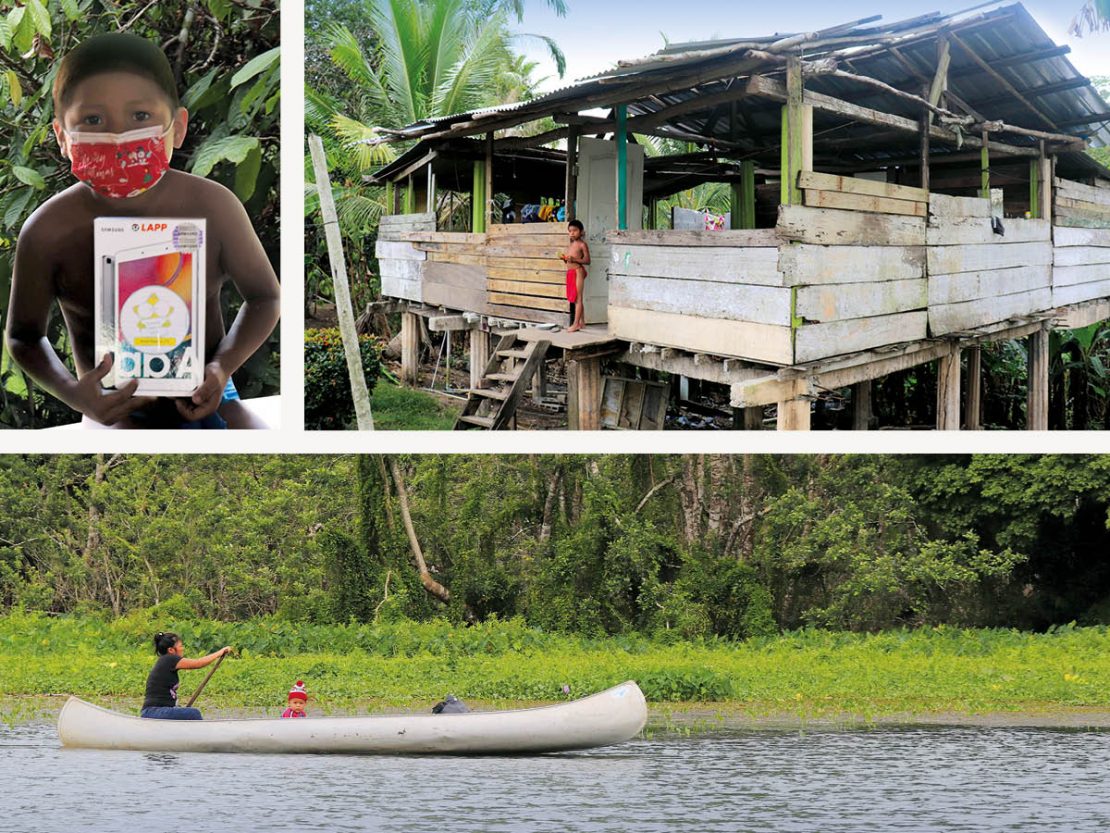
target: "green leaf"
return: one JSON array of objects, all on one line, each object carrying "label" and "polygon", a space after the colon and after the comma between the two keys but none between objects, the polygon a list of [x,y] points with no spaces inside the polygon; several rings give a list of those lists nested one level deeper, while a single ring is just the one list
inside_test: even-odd
[{"label": "green leaf", "polygon": [[66,19],[72,21],[78,19],[82,14],[77,2],[77,0],[59,0]]},{"label": "green leaf", "polygon": [[36,192],[31,189],[24,189],[20,195],[15,198],[4,213],[3,222],[4,227],[11,228],[19,223],[28,204]]},{"label": "green leaf", "polygon": [[257,99],[270,91],[276,73],[273,68],[264,73],[258,80],[247,92],[240,103],[240,112],[246,114]]},{"label": "green leaf", "polygon": [[261,147],[256,147],[247,153],[246,158],[237,167],[234,183],[234,191],[241,202],[247,202],[254,193],[262,161]]},{"label": "green leaf", "polygon": [[207,4],[209,11],[219,20],[224,22],[232,10],[232,3],[228,0],[208,0]]},{"label": "green leaf", "polygon": [[26,7],[35,31],[40,34],[45,38],[49,39],[51,35],[51,20],[50,15],[40,0],[27,0]]},{"label": "green leaf", "polygon": [[9,96],[14,106],[19,107],[22,101],[22,88],[18,77],[14,70],[8,69],[6,74]]},{"label": "green leaf", "polygon": [[182,98],[182,106],[189,110],[193,109],[197,102],[203,98],[205,94],[211,87],[220,69],[218,67],[213,69],[189,87]]},{"label": "green leaf", "polygon": [[5,51],[11,50],[12,33],[12,29],[7,18],[0,18],[0,47]]},{"label": "green leaf", "polygon": [[12,44],[18,53],[23,54],[31,48],[35,32],[30,15],[25,6],[16,6],[9,12],[7,20],[12,34]]},{"label": "green leaf", "polygon": [[45,180],[39,172],[31,168],[17,165],[12,165],[12,172],[17,179],[27,185],[29,185],[38,190],[42,190],[45,186]]},{"label": "green leaf", "polygon": [[243,162],[251,151],[260,147],[258,137],[234,136],[230,136],[218,139],[206,141],[197,151],[193,159],[191,170],[197,176],[207,176],[215,165],[222,161],[227,161],[239,164]]},{"label": "green leaf", "polygon": [[280,47],[276,47],[253,58],[244,66],[232,76],[231,85],[233,89],[264,71],[280,59]]}]

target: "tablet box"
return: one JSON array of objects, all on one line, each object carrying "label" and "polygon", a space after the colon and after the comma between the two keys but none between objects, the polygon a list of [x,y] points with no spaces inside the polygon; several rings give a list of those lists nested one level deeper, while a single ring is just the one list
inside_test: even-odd
[{"label": "tablet box", "polygon": [[204,370],[205,250],[205,220],[200,218],[104,217],[94,220],[94,267],[96,335],[95,358],[99,362],[107,352],[115,356],[112,369],[102,382],[106,388],[120,388],[134,378],[139,380],[136,396],[188,396],[202,383]]}]

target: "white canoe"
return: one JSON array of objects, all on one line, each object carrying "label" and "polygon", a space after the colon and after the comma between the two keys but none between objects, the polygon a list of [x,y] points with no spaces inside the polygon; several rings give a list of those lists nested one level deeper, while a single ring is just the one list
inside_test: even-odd
[{"label": "white canoe", "polygon": [[112,712],[71,696],[59,714],[58,731],[63,746],[71,747],[169,752],[325,753],[354,754],[511,754],[553,752],[611,745],[635,737],[645,725],[647,713],[645,698],[634,681],[568,703],[508,711],[439,715],[428,713],[400,715],[290,719],[221,719],[190,721],[144,719]]}]

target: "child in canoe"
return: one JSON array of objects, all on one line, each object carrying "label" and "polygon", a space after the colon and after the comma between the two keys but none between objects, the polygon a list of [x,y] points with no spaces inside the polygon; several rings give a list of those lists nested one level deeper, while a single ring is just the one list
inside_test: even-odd
[{"label": "child in canoe", "polygon": [[304,682],[299,679],[289,692],[287,699],[287,707],[281,715],[281,718],[303,718],[307,716],[305,709],[305,705],[307,700],[307,695]]},{"label": "child in canoe", "polygon": [[154,638],[154,645],[158,657],[148,677],[144,702],[140,716],[144,718],[181,720],[202,720],[200,709],[192,707],[177,706],[179,678],[178,671],[203,668],[233,650],[227,646],[199,659],[189,659],[184,656],[183,643],[177,634],[170,632],[158,632]]},{"label": "child in canoe", "polygon": [[[183,146],[189,114],[180,104],[174,73],[160,46],[134,34],[117,32],[93,36],[70,50],[59,64],[53,85],[54,131],[61,155],[70,161],[76,183],[44,202],[23,224],[16,247],[5,338],[7,352],[40,387],[83,415],[85,427],[180,428],[265,428],[241,403],[230,378],[264,343],[279,319],[279,283],[240,199],[220,184],[168,167],[173,151]],[[94,355],[94,219],[113,216],[206,218],[207,252],[203,381],[190,397],[171,399],[133,396],[138,383],[135,379],[116,390],[105,390],[100,383],[112,368],[112,354]],[[76,374],[70,372],[48,338],[48,325],[55,307],[63,315]],[[222,286],[230,279],[244,302],[230,328],[225,328],[220,301]]]}]

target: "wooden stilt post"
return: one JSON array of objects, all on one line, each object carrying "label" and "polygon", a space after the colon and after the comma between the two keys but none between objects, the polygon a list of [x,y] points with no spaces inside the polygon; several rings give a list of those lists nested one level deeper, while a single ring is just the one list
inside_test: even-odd
[{"label": "wooden stilt post", "polygon": [[743,424],[744,430],[751,431],[763,429],[763,422],[764,410],[762,406],[756,406],[743,408]]},{"label": "wooden stilt post", "polygon": [[1029,336],[1028,361],[1027,430],[1048,430],[1048,396],[1049,376],[1048,372],[1049,354],[1048,330],[1043,328]]},{"label": "wooden stilt post", "polygon": [[415,184],[412,175],[408,175],[404,196],[404,208],[403,213],[408,214],[416,213],[416,205]]},{"label": "wooden stilt post", "polygon": [[565,216],[568,222],[576,217],[575,213],[577,188],[577,154],[579,129],[577,125],[568,125],[567,146],[566,181],[565,190],[566,209]]},{"label": "wooden stilt post", "polygon": [[351,298],[337,214],[334,203],[322,140],[318,136],[309,135],[309,145],[319,197],[331,269],[337,316],[347,364],[353,402],[359,430],[374,430],[369,391],[366,384]]},{"label": "wooden stilt post", "polygon": [[566,364],[567,387],[568,427],[571,430],[600,430],[601,364],[600,358],[569,359]]},{"label": "wooden stilt post", "polygon": [[419,320],[415,313],[403,312],[401,323],[401,349],[402,357],[401,378],[403,383],[416,384],[418,376],[420,336]]},{"label": "wooden stilt post", "polygon": [[853,405],[853,430],[865,431],[869,429],[872,413],[871,395],[872,391],[872,382],[868,380],[856,384],[852,387]]},{"label": "wooden stilt post", "polygon": [[777,423],[777,430],[809,431],[811,423],[811,417],[810,400],[802,398],[780,401],[777,405],[778,418]]},{"label": "wooden stilt post", "polygon": [[787,60],[787,102],[782,109],[782,143],[781,154],[782,180],[780,202],[787,205],[800,205],[803,201],[802,191],[798,186],[798,173],[803,170],[812,170],[813,147],[812,140],[812,106],[803,104],[803,83],[800,57],[790,56]]},{"label": "wooden stilt post", "polygon": [[628,198],[627,163],[627,106],[622,104],[616,106],[616,126],[615,130],[617,174],[616,178],[617,192],[617,229],[625,231],[628,227]]},{"label": "wooden stilt post", "polygon": [[469,359],[470,389],[476,389],[484,386],[483,375],[485,368],[488,363],[490,354],[490,335],[488,331],[484,331],[477,327],[473,327],[469,332]]},{"label": "wooden stilt post", "polygon": [[967,430],[981,430],[981,349],[980,345],[974,345],[966,350],[967,362],[965,406],[966,410],[964,422]]},{"label": "wooden stilt post", "polygon": [[546,367],[545,363],[541,361],[537,366],[534,374],[532,388],[532,400],[537,405],[543,405],[544,399],[546,395]]},{"label": "wooden stilt post", "polygon": [[960,348],[954,345],[950,353],[938,359],[937,382],[937,430],[960,430]]}]

